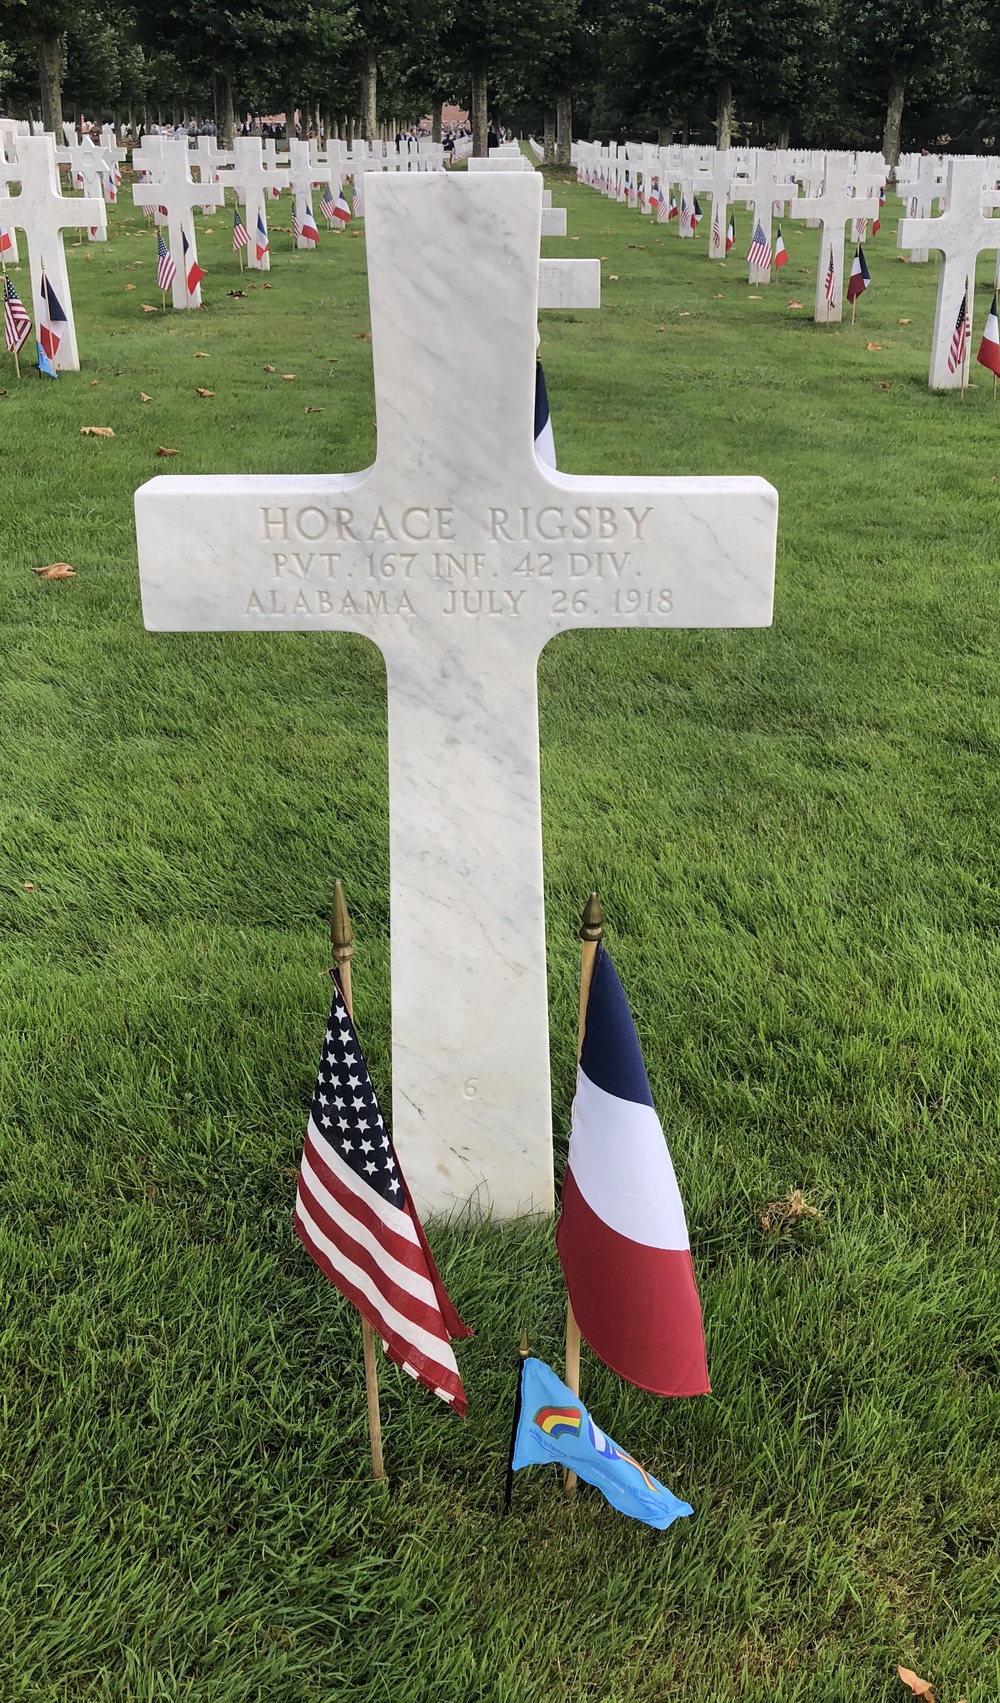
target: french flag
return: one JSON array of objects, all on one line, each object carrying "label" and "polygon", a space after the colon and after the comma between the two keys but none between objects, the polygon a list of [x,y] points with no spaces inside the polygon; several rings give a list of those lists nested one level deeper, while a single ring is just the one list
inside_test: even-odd
[{"label": "french flag", "polygon": [[188,294],[193,296],[200,283],[206,275],[204,270],[200,266],[196,258],[192,258],[192,251],[193,244],[189,245],[186,234],[182,231],[183,256],[186,286]]},{"label": "french flag", "polygon": [[977,356],[977,361],[993,373],[995,379],[1000,373],[1000,323],[998,323],[998,311],[997,296],[995,292],[989,314],[984,329],[981,343]]},{"label": "french flag", "polygon": [[603,1362],[628,1381],[657,1394],[676,1397],[706,1394],[710,1390],[701,1312],[682,1202],[660,1121],[654,1107],[637,1034],[623,989],[605,947],[597,946],[572,1116],[572,1129],[556,1241],[572,1308],[584,1338]]},{"label": "french flag", "polygon": [[258,211],[255,244],[256,261],[260,262],[269,251],[269,245],[267,232],[262,212]]},{"label": "french flag", "polygon": [[540,360],[536,360],[536,372],[534,418],[534,445],[536,455],[540,461],[549,466],[556,467],[556,454],[544,373]]},{"label": "french flag", "polygon": [[68,323],[67,316],[58,299],[49,280],[43,272],[41,280],[40,297],[41,308],[38,314],[38,330],[37,339],[42,351],[49,362],[54,361]]}]

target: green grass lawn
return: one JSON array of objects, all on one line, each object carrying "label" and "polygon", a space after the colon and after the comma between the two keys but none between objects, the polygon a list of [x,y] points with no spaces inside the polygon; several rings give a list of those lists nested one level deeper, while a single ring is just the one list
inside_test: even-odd
[{"label": "green grass lawn", "polygon": [[[571,1509],[548,1468],[519,1475],[512,1518],[497,1518],[518,1335],[560,1369],[564,1294],[549,1227],[441,1225],[431,1232],[452,1296],[478,1335],[457,1350],[471,1405],[464,1425],[390,1366],[381,1376],[389,1490],[369,1483],[358,1325],[291,1234],[294,1177],[328,1001],[326,920],[333,876],[343,876],[356,927],[355,1008],[377,1084],[389,1088],[388,909],[384,670],[374,648],[344,635],[147,636],[141,625],[131,503],[134,487],[156,473],[349,471],[373,459],[374,429],[364,237],[343,234],[300,256],[274,231],[270,288],[248,288],[231,253],[231,213],[198,219],[207,309],[155,315],[155,238],[123,203],[107,244],[68,249],[83,371],[52,382],[0,380],[0,1024],[2,1440],[0,1475],[0,1695],[5,1703],[564,1703],[675,1699],[780,1703],[903,1699],[897,1662],[934,1681],[938,1703],[992,1703],[998,1694],[1000,885],[998,879],[1000,420],[985,373],[966,399],[926,390],[937,269],[898,262],[893,214],[867,249],[873,282],[852,329],[810,323],[818,233],[785,223],[790,264],[769,288],[750,292],[739,265],[707,262],[707,224],[692,244],[587,190],[555,180],[573,234],[546,252],[606,257],[603,311],[543,316],[542,345],[561,466],[576,473],[761,473],[780,490],[778,589],[773,631],[564,634],[543,655],[540,678],[556,1149],[564,1156],[572,1087],[579,909],[596,883],[686,1200],[708,1334],[713,1397],[672,1405],[623,1385],[585,1354],[583,1394],[600,1422],[696,1509],[665,1535],[632,1525],[586,1488]],[[766,1209],[798,1188],[818,1214],[787,1220]],[[79,577],[45,584],[30,569],[62,559]],[[977,347],[994,261],[985,256],[976,301]]]}]

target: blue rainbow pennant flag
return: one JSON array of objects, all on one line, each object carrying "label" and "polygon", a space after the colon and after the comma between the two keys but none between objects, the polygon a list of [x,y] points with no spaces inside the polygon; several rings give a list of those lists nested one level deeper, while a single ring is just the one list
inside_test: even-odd
[{"label": "blue rainbow pennant flag", "polygon": [[576,1473],[579,1478],[597,1487],[612,1506],[630,1517],[664,1530],[677,1518],[691,1515],[692,1507],[678,1499],[635,1460],[600,1431],[581,1402],[546,1363],[527,1357],[520,1368],[519,1409],[512,1446],[511,1469],[555,1461]]}]

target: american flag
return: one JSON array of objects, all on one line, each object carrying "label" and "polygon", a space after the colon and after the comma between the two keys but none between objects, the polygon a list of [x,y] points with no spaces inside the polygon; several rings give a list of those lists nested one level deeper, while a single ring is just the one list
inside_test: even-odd
[{"label": "american flag", "polygon": [[664,192],[661,187],[659,194],[656,217],[658,222],[668,222],[676,212],[673,194]]},{"label": "american flag", "polygon": [[970,331],[968,316],[968,297],[969,291],[967,282],[956,322],[950,347],[947,362],[949,372],[954,373],[964,366]]},{"label": "american flag", "polygon": [[829,307],[834,307],[836,300],[836,276],[833,249],[831,245],[829,262],[827,270],[824,288],[825,298]]},{"label": "american flag", "polygon": [[4,273],[4,323],[6,349],[13,354],[19,353],[31,331],[31,322],[30,317],[13,287],[10,277]]},{"label": "american flag", "polygon": [[249,234],[241,218],[237,207],[234,211],[233,242],[233,251],[238,252],[249,244]]},{"label": "american flag", "polygon": [[689,234],[693,235],[695,228],[693,209],[688,203],[686,197],[682,191],[680,209],[679,230],[681,235]]},{"label": "american flag", "polygon": [[293,241],[297,242],[300,234],[300,225],[297,212],[293,210],[291,228],[293,237]]},{"label": "american flag", "polygon": [[748,265],[761,270],[770,270],[772,262],[772,252],[770,244],[765,235],[761,222],[758,220],[755,227],[751,244],[747,256]]},{"label": "american flag", "polygon": [[157,286],[161,292],[165,292],[172,286],[176,273],[176,266],[164,241],[162,232],[157,231]]},{"label": "american flag", "polygon": [[352,209],[355,217],[361,217],[361,194],[356,182],[352,182]]},{"label": "american flag", "polygon": [[320,208],[328,224],[332,225],[333,221],[334,205],[335,205],[330,184],[325,184],[320,202]]},{"label": "american flag", "polygon": [[339,984],[337,980],[309,1118],[297,1189],[295,1229],[309,1255],[381,1337],[388,1357],[464,1415],[468,1406],[449,1338],[471,1336],[449,1299],[409,1196]]}]

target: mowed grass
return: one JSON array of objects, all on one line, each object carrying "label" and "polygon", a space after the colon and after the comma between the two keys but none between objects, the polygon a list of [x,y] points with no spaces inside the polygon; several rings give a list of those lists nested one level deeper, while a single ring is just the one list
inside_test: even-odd
[{"label": "mowed grass", "polygon": [[[602,1424],[695,1507],[694,1517],[659,1535],[624,1520],[587,1488],[570,1509],[548,1468],[519,1475],[512,1518],[497,1517],[518,1335],[561,1369],[563,1292],[549,1226],[432,1226],[445,1280],[477,1337],[457,1350],[471,1405],[464,1425],[390,1366],[381,1373],[389,1490],[369,1483],[358,1325],[292,1238],[294,1176],[328,998],[326,921],[332,877],[342,875],[357,927],[356,1010],[376,1080],[389,1097],[388,899],[384,673],[375,649],[350,636],[147,636],[141,624],[131,506],[134,487],[157,472],[351,470],[372,460],[374,423],[363,237],[341,236],[300,257],[275,230],[270,289],[247,290],[231,251],[231,212],[198,219],[208,307],[199,315],[154,314],[155,238],[123,204],[108,244],[68,250],[84,371],[49,384],[28,375],[0,398],[0,692],[3,1411],[0,1550],[0,1694],[6,1703],[368,1703],[878,1700],[902,1697],[897,1662],[933,1680],[939,1703],[990,1703],[998,1694],[1000,892],[997,878],[1000,415],[984,373],[965,401],[925,388],[937,269],[897,262],[894,210],[867,249],[873,280],[853,330],[810,323],[818,233],[784,223],[791,264],[760,292],[692,244],[585,189],[555,181],[572,236],[546,252],[606,256],[603,312],[543,316],[542,340],[560,463],[571,472],[762,473],[781,493],[776,620],[771,632],[582,633],[555,640],[540,677],[556,1149],[564,1156],[572,1084],[579,910],[597,884],[687,1204],[708,1335],[713,1397],[673,1405],[629,1388],[585,1356],[584,1394]],[[798,1188],[819,1213],[786,1220],[766,1208]],[[77,580],[42,584],[31,568],[71,561]]]}]

